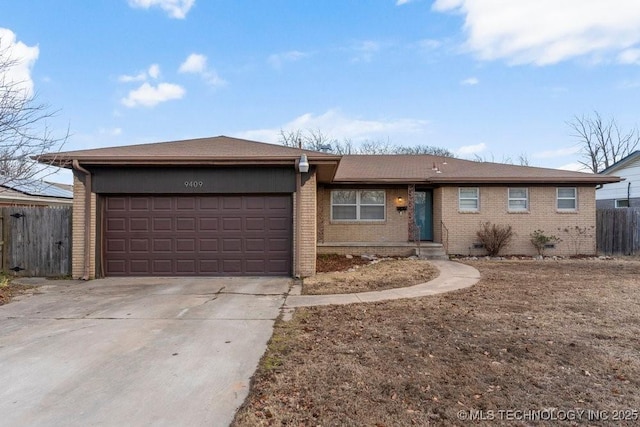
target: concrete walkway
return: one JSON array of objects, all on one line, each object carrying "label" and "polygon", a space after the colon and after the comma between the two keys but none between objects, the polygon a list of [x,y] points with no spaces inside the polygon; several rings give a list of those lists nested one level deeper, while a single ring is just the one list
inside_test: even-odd
[{"label": "concrete walkway", "polygon": [[375,302],[407,298],[413,298],[443,293],[472,286],[480,280],[480,272],[471,266],[455,262],[434,260],[430,261],[440,272],[438,277],[428,282],[408,287],[358,293],[322,295],[299,295],[300,289],[293,289],[285,301],[283,309],[290,309],[298,307],[328,305],[340,305],[367,302]]}]

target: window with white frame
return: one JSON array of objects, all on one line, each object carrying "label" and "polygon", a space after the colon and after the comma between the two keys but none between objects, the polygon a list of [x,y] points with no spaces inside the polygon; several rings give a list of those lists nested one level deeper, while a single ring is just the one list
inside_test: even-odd
[{"label": "window with white frame", "polygon": [[626,208],[630,206],[629,201],[629,199],[616,199],[615,202],[615,208]]},{"label": "window with white frame", "polygon": [[459,211],[479,211],[479,188],[463,188],[459,188]]},{"label": "window with white frame", "polygon": [[508,188],[508,210],[513,212],[524,211],[528,211],[529,207],[528,188]]},{"label": "window with white frame", "polygon": [[333,190],[331,193],[331,219],[334,221],[379,221],[385,219],[385,190]]},{"label": "window with white frame", "polygon": [[557,190],[557,210],[577,210],[577,189],[573,187],[558,187]]}]

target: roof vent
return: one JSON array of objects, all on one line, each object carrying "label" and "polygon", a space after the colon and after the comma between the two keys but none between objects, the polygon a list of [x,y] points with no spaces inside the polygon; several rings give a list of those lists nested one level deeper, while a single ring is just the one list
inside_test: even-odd
[{"label": "roof vent", "polygon": [[319,151],[327,153],[332,151],[332,146],[329,144],[323,144],[318,147],[319,149]]}]

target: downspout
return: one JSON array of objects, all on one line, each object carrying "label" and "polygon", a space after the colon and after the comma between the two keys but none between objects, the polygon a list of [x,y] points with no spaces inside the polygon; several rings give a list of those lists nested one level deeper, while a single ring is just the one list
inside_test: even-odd
[{"label": "downspout", "polygon": [[91,189],[92,177],[91,172],[80,165],[77,159],[74,159],[72,163],[75,170],[82,172],[85,176],[85,193],[84,200],[85,204],[84,211],[84,253],[83,272],[82,280],[89,280],[90,275],[89,271],[90,267],[90,250],[91,240],[90,236],[91,220]]},{"label": "downspout", "polygon": [[300,245],[300,232],[301,210],[301,174],[299,171],[299,164],[300,160],[296,159],[295,163],[296,179],[296,201],[295,199],[296,207],[295,230],[295,254],[294,277],[300,278],[300,254],[301,250]]},{"label": "downspout", "polygon": [[631,196],[630,198],[631,190],[630,192],[631,186],[631,182],[628,182],[627,197],[628,207],[631,207],[631,200],[630,202]]}]

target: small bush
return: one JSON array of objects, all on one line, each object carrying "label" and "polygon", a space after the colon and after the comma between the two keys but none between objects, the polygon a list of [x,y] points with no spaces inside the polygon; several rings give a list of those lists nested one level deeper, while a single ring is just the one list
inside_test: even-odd
[{"label": "small bush", "polygon": [[530,234],[530,241],[537,251],[539,256],[543,256],[547,245],[557,243],[561,241],[561,239],[554,235],[545,235],[543,230],[536,230]]},{"label": "small bush", "polygon": [[502,249],[510,244],[512,239],[515,234],[510,225],[501,225],[493,224],[488,221],[481,224],[480,228],[476,233],[479,240],[487,251],[489,256],[497,256]]}]

